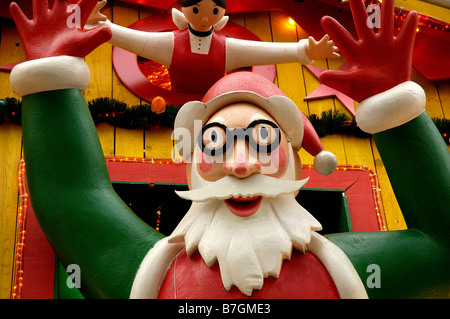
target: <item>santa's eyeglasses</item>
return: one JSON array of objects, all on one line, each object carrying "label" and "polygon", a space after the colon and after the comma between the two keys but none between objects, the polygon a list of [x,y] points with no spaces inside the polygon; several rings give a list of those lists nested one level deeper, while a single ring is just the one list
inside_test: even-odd
[{"label": "santa's eyeglasses", "polygon": [[253,149],[260,153],[269,154],[278,148],[281,140],[281,132],[278,126],[271,121],[261,119],[253,121],[247,128],[234,128],[230,129],[220,123],[215,122],[205,125],[202,129],[198,137],[198,143],[201,147],[202,152],[209,156],[218,156],[224,154],[234,142],[235,139],[245,139]]}]

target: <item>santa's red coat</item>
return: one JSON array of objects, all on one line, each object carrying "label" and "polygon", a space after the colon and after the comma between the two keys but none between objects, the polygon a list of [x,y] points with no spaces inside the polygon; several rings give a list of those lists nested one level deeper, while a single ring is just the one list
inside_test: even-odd
[{"label": "santa's red coat", "polygon": [[198,252],[194,253],[189,259],[184,249],[176,257],[168,270],[161,286],[158,298],[165,299],[171,299],[175,298],[182,299],[222,299],[243,298],[266,299],[287,299],[291,298],[300,299],[333,299],[340,298],[337,289],[332,279],[320,261],[312,254],[308,252],[304,254],[297,252],[293,252],[291,260],[284,261],[279,278],[268,277],[264,281],[264,287],[260,290],[254,290],[251,297],[244,295],[234,285],[228,293],[223,287],[218,263],[209,268],[206,266]]}]

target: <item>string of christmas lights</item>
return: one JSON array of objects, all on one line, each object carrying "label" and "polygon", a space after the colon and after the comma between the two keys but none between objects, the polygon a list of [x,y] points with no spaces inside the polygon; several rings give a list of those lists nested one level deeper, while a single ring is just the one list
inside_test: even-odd
[{"label": "string of christmas lights", "polygon": [[[432,17],[418,13],[419,20],[417,32],[428,30],[433,31],[450,32],[450,24]],[[405,21],[407,16],[410,11],[402,8],[395,7],[394,21],[397,28],[397,32],[400,29],[401,25],[398,25],[400,21],[401,24]],[[382,6],[382,0],[366,0],[365,2],[366,6],[377,4]],[[349,3],[348,0],[343,0],[342,3]]]},{"label": "string of christmas lights", "polygon": [[[377,174],[374,170],[364,165],[339,165],[336,169],[336,171],[364,171],[369,173],[371,187],[374,200],[375,210],[378,223],[380,230],[385,231],[387,230],[386,222],[382,206],[381,190]],[[310,165],[307,164],[302,166],[303,169],[314,170],[314,165],[310,164]]]},{"label": "string of christmas lights", "polygon": [[160,231],[160,223],[161,215],[162,205],[160,205],[157,210],[156,215],[157,220],[156,221],[155,229],[156,231]]},{"label": "string of christmas lights", "polygon": [[[450,24],[428,16],[420,14],[418,14],[419,19],[418,26],[416,30],[418,32],[427,30],[431,31],[433,30],[443,32],[450,32]],[[410,11],[406,10],[402,8],[395,8],[395,13],[394,17],[396,23],[401,22],[402,25],[405,20],[407,16]],[[401,26],[397,26],[398,30]]]},{"label": "string of christmas lights", "polygon": [[19,163],[18,176],[19,200],[17,220],[16,235],[15,258],[14,275],[12,291],[11,296],[12,299],[20,299],[23,285],[23,251],[25,244],[25,236],[26,232],[25,228],[26,216],[27,213],[29,196],[28,195],[26,186],[25,169],[25,162],[22,158]]}]

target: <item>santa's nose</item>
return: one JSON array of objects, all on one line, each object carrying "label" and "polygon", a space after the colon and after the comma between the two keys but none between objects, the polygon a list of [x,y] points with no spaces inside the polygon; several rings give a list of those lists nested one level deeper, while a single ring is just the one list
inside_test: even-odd
[{"label": "santa's nose", "polygon": [[209,20],[209,18],[207,17],[203,17],[202,19],[202,23],[207,23]]},{"label": "santa's nose", "polygon": [[240,178],[245,178],[255,174],[261,173],[261,165],[257,159],[255,152],[249,152],[248,144],[243,141],[235,141],[234,150],[233,154],[227,154],[227,158],[224,164],[224,171],[226,175],[234,176]]}]

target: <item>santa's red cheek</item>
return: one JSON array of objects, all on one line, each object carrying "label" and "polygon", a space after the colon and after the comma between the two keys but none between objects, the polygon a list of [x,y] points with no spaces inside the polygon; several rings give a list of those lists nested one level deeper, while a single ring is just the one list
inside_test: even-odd
[{"label": "santa's red cheek", "polygon": [[206,154],[202,153],[202,157],[200,162],[198,163],[198,167],[200,171],[204,173],[208,173],[211,171],[212,167],[212,162],[210,158]]},{"label": "santa's red cheek", "polygon": [[271,155],[272,158],[271,158],[274,168],[276,168],[278,170],[282,169],[285,167],[286,163],[286,155],[285,151],[282,147],[278,147]]}]

